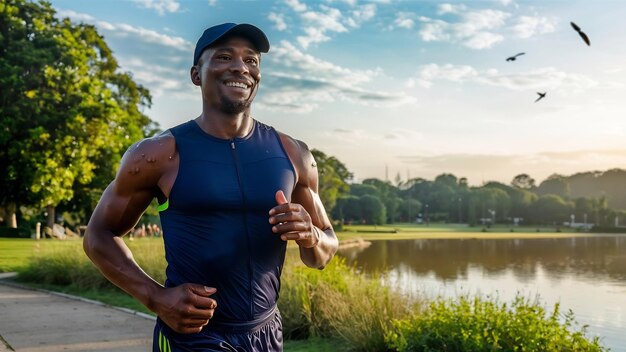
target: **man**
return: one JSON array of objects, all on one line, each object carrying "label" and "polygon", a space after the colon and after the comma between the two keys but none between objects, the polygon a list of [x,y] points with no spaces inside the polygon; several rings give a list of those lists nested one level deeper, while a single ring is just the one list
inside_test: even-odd
[{"label": "man", "polygon": [[[130,147],[124,156],[115,179],[106,189],[90,220],[84,242],[85,251],[106,277],[158,315],[154,336],[153,351],[282,351],[282,326],[276,306],[280,287],[280,278],[287,241],[295,241],[299,247],[301,260],[308,266],[321,269],[330,261],[337,249],[338,241],[318,195],[318,177],[315,161],[305,144],[253,119],[250,115],[250,107],[259,87],[261,54],[269,51],[269,42],[261,30],[249,24],[224,23],[207,29],[197,43],[190,75],[194,85],[200,87],[203,111],[199,117],[175,127],[156,137],[145,139]],[[165,287],[154,281],[137,265],[121,237],[133,228],[154,197],[158,199],[168,268]]]}]

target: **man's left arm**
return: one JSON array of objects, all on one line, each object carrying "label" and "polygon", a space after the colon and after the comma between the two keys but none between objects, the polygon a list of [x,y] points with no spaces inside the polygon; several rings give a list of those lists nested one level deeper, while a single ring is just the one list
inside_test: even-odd
[{"label": "man's left arm", "polygon": [[298,179],[296,186],[291,196],[291,202],[287,201],[282,191],[276,191],[276,200],[278,205],[270,210],[270,222],[273,226],[273,231],[281,236],[282,240],[294,240],[299,246],[301,259],[306,266],[323,269],[333,257],[338,247],[338,240],[318,193],[318,171],[314,158],[304,143],[298,142],[289,137],[283,138],[283,143],[296,170]]}]

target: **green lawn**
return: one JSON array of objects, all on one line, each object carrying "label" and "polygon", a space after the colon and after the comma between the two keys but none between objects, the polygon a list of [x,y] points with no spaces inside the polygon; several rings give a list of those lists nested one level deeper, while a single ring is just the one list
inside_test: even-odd
[{"label": "green lawn", "polygon": [[0,238],[0,272],[13,272],[25,267],[27,264],[30,258],[38,247],[40,243],[47,242],[43,240],[39,242],[35,240],[31,239]]}]

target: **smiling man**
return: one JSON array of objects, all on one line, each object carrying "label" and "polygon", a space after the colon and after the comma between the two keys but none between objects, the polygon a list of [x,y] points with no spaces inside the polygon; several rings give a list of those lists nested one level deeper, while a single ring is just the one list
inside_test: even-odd
[{"label": "smiling man", "polygon": [[[207,29],[197,42],[190,74],[192,83],[200,88],[202,99],[202,113],[196,118],[173,128],[156,137],[145,139],[130,147],[124,156],[115,179],[104,192],[91,218],[84,241],[85,251],[106,277],[158,315],[153,344],[153,351],[282,351],[282,328],[280,315],[276,307],[287,241],[294,241],[299,247],[301,260],[308,266],[321,269],[330,261],[337,249],[337,239],[318,195],[318,176],[315,162],[306,145],[252,118],[249,112],[261,81],[261,53],[269,52],[269,42],[260,28],[247,24],[224,23]],[[131,230],[154,198],[158,198],[167,263],[165,286],[157,283],[138,266],[121,237]]]}]

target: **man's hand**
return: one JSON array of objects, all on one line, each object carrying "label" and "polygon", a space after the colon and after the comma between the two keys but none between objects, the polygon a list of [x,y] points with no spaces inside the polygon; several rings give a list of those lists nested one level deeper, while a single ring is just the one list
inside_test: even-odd
[{"label": "man's hand", "polygon": [[270,210],[269,215],[270,215],[269,222],[273,225],[272,230],[275,233],[280,234],[282,241],[295,240],[298,245],[305,248],[311,248],[316,246],[320,239],[319,230],[312,223],[311,217],[302,205],[288,202],[282,190],[278,190],[275,195],[276,201],[278,205]]},{"label": "man's hand", "polygon": [[206,326],[212,317],[217,306],[217,302],[213,299],[209,297],[216,292],[216,289],[197,284],[192,284],[188,283],[176,287],[168,288],[164,288],[158,296],[153,299],[155,313],[171,328],[178,333],[187,334],[200,332],[204,326]]}]

